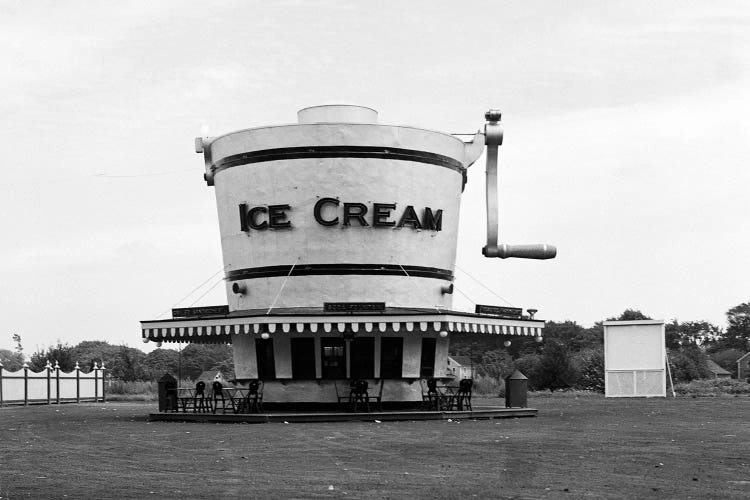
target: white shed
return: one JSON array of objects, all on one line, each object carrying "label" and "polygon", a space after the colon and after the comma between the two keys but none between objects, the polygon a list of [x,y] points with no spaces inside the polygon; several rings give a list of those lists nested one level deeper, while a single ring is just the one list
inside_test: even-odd
[{"label": "white shed", "polygon": [[604,321],[605,383],[605,397],[666,397],[666,365],[665,328],[663,320],[639,320],[637,321]]}]

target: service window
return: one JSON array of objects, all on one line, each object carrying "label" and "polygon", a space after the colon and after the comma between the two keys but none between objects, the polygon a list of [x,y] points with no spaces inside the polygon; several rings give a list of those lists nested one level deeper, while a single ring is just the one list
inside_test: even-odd
[{"label": "service window", "polygon": [[256,356],[258,371],[258,378],[261,380],[276,379],[273,343],[273,339],[256,339]]},{"label": "service window", "polygon": [[351,340],[350,369],[351,378],[358,379],[370,379],[374,377],[374,338],[362,337]]},{"label": "service window", "polygon": [[434,377],[434,372],[436,349],[436,338],[422,338],[420,369],[420,376],[425,377]]},{"label": "service window", "polygon": [[381,378],[402,378],[403,350],[403,338],[383,337],[381,340],[381,365],[380,370]]},{"label": "service window", "polygon": [[316,378],[315,365],[315,347],[313,338],[291,338],[291,353],[292,379],[312,379]]},{"label": "service window", "polygon": [[321,354],[322,378],[327,379],[346,379],[346,359],[345,344],[344,339],[332,337],[323,337],[321,340]]}]

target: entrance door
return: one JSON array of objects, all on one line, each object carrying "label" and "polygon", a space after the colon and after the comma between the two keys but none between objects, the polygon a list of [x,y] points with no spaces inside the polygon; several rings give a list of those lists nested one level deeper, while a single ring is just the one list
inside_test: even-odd
[{"label": "entrance door", "polygon": [[381,340],[381,371],[380,369],[381,378],[402,378],[403,353],[403,338],[397,337],[383,337]]},{"label": "entrance door", "polygon": [[422,341],[420,368],[420,376],[425,377],[434,377],[434,371],[436,351],[436,338],[423,338]]},{"label": "entrance door", "polygon": [[290,338],[291,351],[292,379],[316,379],[315,360],[315,350],[313,338]]},{"label": "entrance door", "polygon": [[374,338],[370,337],[363,337],[361,338],[356,338],[351,341],[351,349],[350,370],[351,378],[356,379],[370,379],[374,377]]},{"label": "entrance door", "polygon": [[261,380],[275,379],[275,365],[273,345],[273,339],[256,339],[256,356],[258,372],[258,378]]}]

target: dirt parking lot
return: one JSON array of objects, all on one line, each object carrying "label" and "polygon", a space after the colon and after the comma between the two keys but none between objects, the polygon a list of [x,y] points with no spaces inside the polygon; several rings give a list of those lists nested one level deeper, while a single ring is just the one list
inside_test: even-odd
[{"label": "dirt parking lot", "polygon": [[[118,403],[0,408],[0,498],[221,498],[538,498],[750,498],[750,398],[610,399],[556,395],[530,397],[530,406],[540,409],[538,418],[491,420],[277,424],[211,424],[147,422],[147,414],[156,409],[154,403]],[[498,404],[498,400],[476,400],[475,404]]]}]

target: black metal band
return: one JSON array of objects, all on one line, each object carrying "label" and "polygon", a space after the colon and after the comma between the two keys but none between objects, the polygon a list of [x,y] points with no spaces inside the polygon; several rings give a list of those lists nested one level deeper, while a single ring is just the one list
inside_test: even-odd
[{"label": "black metal band", "polygon": [[273,277],[327,275],[374,275],[397,276],[407,276],[437,279],[452,281],[453,273],[449,270],[430,267],[416,266],[404,266],[389,264],[303,264],[293,266],[289,265],[269,266],[240,269],[227,272],[226,277],[227,281]]},{"label": "black metal band", "polygon": [[228,156],[216,162],[213,168],[214,173],[233,167],[248,164],[282,160],[316,158],[373,158],[408,161],[431,164],[451,169],[462,174],[466,170],[459,161],[451,157],[429,152],[408,149],[365,146],[311,146],[309,147],[300,147],[278,148],[249,152]]}]

